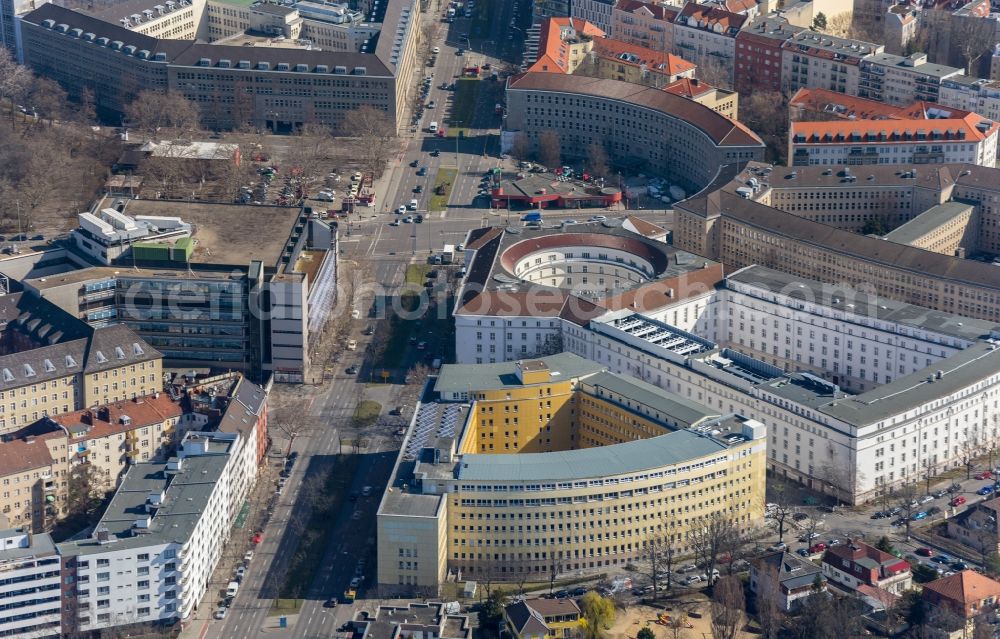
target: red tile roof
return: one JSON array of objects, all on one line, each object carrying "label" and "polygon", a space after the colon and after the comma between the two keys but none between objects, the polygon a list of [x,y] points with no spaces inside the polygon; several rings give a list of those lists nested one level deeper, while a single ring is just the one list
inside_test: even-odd
[{"label": "red tile roof", "polygon": [[940,119],[944,116],[954,118],[963,118],[972,112],[920,100],[906,107],[893,106],[882,102],[848,95],[820,88],[800,88],[789,102],[790,108],[799,108],[805,110],[824,113],[839,119],[856,120],[909,119]]},{"label": "red tile roof", "polygon": [[762,145],[760,138],[746,126],[719,113],[708,107],[662,90],[616,80],[591,78],[554,73],[525,73],[508,79],[508,91],[526,90],[531,91],[550,91],[598,97],[627,103],[631,106],[659,111],[687,122],[701,130],[718,146],[733,146]]},{"label": "red tile roof", "polygon": [[[115,403],[100,407],[61,414],[49,419],[72,432],[82,426],[87,427],[86,433],[76,437],[71,437],[71,441],[76,441],[99,438],[132,430],[136,428],[158,424],[169,418],[176,418],[182,416],[184,412],[180,403],[172,400],[166,392],[125,401]],[[126,415],[130,423],[127,425],[121,422]]]},{"label": "red tile roof", "polygon": [[691,24],[692,19],[698,28],[728,35],[736,35],[747,20],[747,16],[729,11],[713,6],[700,5],[689,1],[675,21],[675,23],[687,26],[696,26]]},{"label": "red tile roof", "polygon": [[604,32],[596,26],[584,20],[565,17],[551,17],[545,19],[540,28],[540,35],[537,60],[528,70],[533,71],[544,71],[553,72],[560,70],[564,73],[569,73],[568,49],[564,44],[563,36],[564,30],[570,29],[576,36],[596,37],[601,38],[605,36]]},{"label": "red tile roof", "polygon": [[35,438],[14,439],[0,443],[0,476],[7,476],[22,472],[44,468],[51,466],[54,461],[45,443]]},{"label": "red tile roof", "polygon": [[673,22],[679,14],[679,12],[663,5],[637,0],[620,0],[615,6],[615,10],[631,13],[641,10],[647,11],[656,19]]},{"label": "red tile roof", "polygon": [[662,90],[691,99],[716,91],[715,87],[697,79],[685,78],[681,78],[662,88]]},{"label": "red tile roof", "polygon": [[[974,113],[963,118],[926,120],[920,119],[869,120],[806,122],[791,122],[790,133],[795,144],[862,144],[866,143],[881,144],[909,141],[918,141],[916,134],[923,133],[927,135],[926,141],[931,141],[934,134],[942,136],[933,139],[950,140],[981,141],[995,134],[1000,128],[1000,124],[986,119]],[[987,122],[988,126],[982,131],[978,125],[982,122]],[[860,140],[852,140],[851,136],[856,134],[860,136]],[[886,139],[879,139],[883,133]]]},{"label": "red tile roof", "polygon": [[678,56],[622,41],[609,38],[599,38],[594,41],[594,51],[597,56],[607,59],[613,58],[620,64],[637,67],[643,65],[651,72],[673,76],[694,70],[696,65]]},{"label": "red tile roof", "polygon": [[985,599],[990,598],[1000,599],[1000,582],[995,581],[972,570],[965,570],[950,576],[941,578],[923,585],[924,592],[932,592],[943,598],[960,604],[963,608],[970,604],[980,602]]}]

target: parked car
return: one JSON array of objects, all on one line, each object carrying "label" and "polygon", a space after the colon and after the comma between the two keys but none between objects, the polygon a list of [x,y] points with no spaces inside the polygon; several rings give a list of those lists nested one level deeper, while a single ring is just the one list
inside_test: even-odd
[{"label": "parked car", "polygon": [[940,564],[948,564],[952,563],[953,559],[946,554],[941,554],[933,557],[932,560],[933,561]]},{"label": "parked car", "polygon": [[951,569],[958,572],[968,569],[970,567],[965,562],[957,561],[950,564]]},{"label": "parked car", "polygon": [[820,537],[819,533],[814,532],[812,533],[805,533],[799,537],[799,541],[804,543],[812,541],[812,540]]},{"label": "parked car", "polygon": [[930,548],[924,547],[919,547],[914,551],[917,555],[925,557],[929,557],[933,556],[933,552]]},{"label": "parked car", "polygon": [[927,503],[931,501],[935,498],[931,495],[925,495],[920,499],[921,503]]},{"label": "parked car", "polygon": [[826,547],[827,547],[825,543],[820,542],[810,546],[809,551],[812,555],[818,553],[825,551]]},{"label": "parked car", "polygon": [[808,514],[803,512],[795,512],[792,517],[794,521],[802,521],[808,519]]},{"label": "parked car", "polygon": [[248,563],[252,560],[254,556],[254,550],[250,550],[245,553],[245,554],[243,558],[244,562]]},{"label": "parked car", "polygon": [[357,365],[355,364],[356,365],[352,365],[346,369],[346,374],[351,375],[355,375],[357,374],[359,369]]},{"label": "parked car", "polygon": [[955,497],[949,502],[951,506],[955,507],[963,505],[966,503],[966,498],[960,495]]},{"label": "parked car", "polygon": [[993,476],[991,470],[984,470],[974,475],[974,479],[978,480],[982,480],[991,479]]},{"label": "parked car", "polygon": [[924,519],[928,517],[928,513],[925,511],[920,511],[918,512],[913,514],[911,518],[914,521],[920,520]]},{"label": "parked car", "polygon": [[982,486],[978,491],[977,489],[977,494],[983,496],[991,494],[994,492],[994,487],[990,484]]},{"label": "parked car", "polygon": [[946,496],[948,493],[948,491],[944,489],[940,490],[939,490],[932,493],[935,498],[940,498]]},{"label": "parked car", "polygon": [[219,606],[214,613],[213,616],[216,620],[222,620],[226,617],[228,610],[228,606]]}]

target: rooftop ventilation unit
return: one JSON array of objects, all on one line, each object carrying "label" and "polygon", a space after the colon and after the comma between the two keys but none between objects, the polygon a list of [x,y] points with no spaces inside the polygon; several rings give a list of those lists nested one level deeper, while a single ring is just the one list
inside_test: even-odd
[{"label": "rooftop ventilation unit", "polygon": [[124,45],[125,44],[121,41],[114,41],[110,43],[110,48],[117,51],[117,50],[121,50]]},{"label": "rooftop ventilation unit", "polygon": [[97,35],[92,32],[88,32],[83,34],[82,38],[87,41],[93,42]]},{"label": "rooftop ventilation unit", "polygon": [[314,70],[317,73],[328,73],[329,69],[328,65],[317,65]]},{"label": "rooftop ventilation unit", "polygon": [[243,69],[249,69],[253,66],[252,65],[251,61],[247,60],[240,60],[237,65],[238,68]]},{"label": "rooftop ventilation unit", "polygon": [[145,59],[143,60],[149,59],[151,51],[147,50],[144,49],[139,51],[136,55],[141,59]]},{"label": "rooftop ventilation unit", "polygon": [[123,48],[124,52],[128,55],[134,55],[137,49],[137,47],[133,45],[128,45]]},{"label": "rooftop ventilation unit", "polygon": [[218,63],[218,67],[221,68],[231,68],[232,65],[231,60],[225,59],[220,59]]},{"label": "rooftop ventilation unit", "polygon": [[360,66],[354,68],[352,72],[353,75],[366,75],[367,71],[366,67]]},{"label": "rooftop ventilation unit", "polygon": [[102,46],[107,46],[109,42],[109,38],[105,37],[101,37],[96,40],[96,43]]},{"label": "rooftop ventilation unit", "polygon": [[63,23],[56,25],[56,30],[62,33],[66,33],[67,32],[69,28],[68,24]]},{"label": "rooftop ventilation unit", "polygon": [[82,29],[78,28],[73,28],[75,29],[70,30],[70,34],[74,37],[79,38],[82,36]]},{"label": "rooftop ventilation unit", "polygon": [[162,62],[166,62],[167,58],[166,53],[162,52],[159,52],[154,54],[154,61]]},{"label": "rooftop ventilation unit", "polygon": [[44,28],[51,29],[53,28],[55,24],[54,20],[50,19],[45,19],[47,20],[43,20],[41,24]]},{"label": "rooftop ventilation unit", "polygon": [[298,72],[308,72],[309,68],[307,64],[296,64],[295,67],[295,71]]},{"label": "rooftop ventilation unit", "polygon": [[334,67],[334,73],[337,74],[346,74],[347,70],[346,66],[345,66],[338,65]]},{"label": "rooftop ventilation unit", "polygon": [[262,62],[258,62],[257,67],[258,70],[270,70],[270,63],[265,61],[260,61]]},{"label": "rooftop ventilation unit", "polygon": [[276,66],[276,70],[279,71],[289,71],[290,67],[289,63],[278,63]]}]

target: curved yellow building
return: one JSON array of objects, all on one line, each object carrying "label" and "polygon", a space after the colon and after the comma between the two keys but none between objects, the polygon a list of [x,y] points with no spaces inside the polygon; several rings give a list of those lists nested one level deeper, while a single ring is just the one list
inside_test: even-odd
[{"label": "curved yellow building", "polygon": [[679,555],[692,553],[690,532],[718,514],[744,526],[763,516],[766,433],[761,423],[735,415],[717,415],[708,408],[644,383],[608,374],[599,364],[564,352],[544,359],[493,364],[445,366],[418,408],[378,514],[378,582],[384,591],[436,594],[440,585],[450,579],[505,581],[547,580],[551,574],[609,572],[641,557],[644,544],[653,537],[672,536]]}]

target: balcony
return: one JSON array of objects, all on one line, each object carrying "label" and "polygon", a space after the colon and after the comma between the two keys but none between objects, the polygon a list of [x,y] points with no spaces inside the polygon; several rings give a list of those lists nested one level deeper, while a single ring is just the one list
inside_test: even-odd
[{"label": "balcony", "polygon": [[44,491],[47,493],[51,493],[57,491],[57,485],[55,481],[46,481],[44,485]]}]

